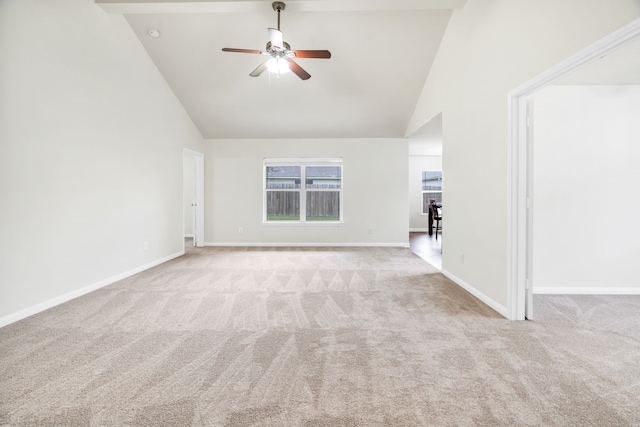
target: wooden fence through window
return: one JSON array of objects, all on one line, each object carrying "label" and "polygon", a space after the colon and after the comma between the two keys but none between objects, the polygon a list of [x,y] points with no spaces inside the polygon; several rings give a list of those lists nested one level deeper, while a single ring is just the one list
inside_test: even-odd
[{"label": "wooden fence through window", "polygon": [[[330,189],[341,188],[335,184],[330,185],[322,184],[308,184],[306,187],[306,209],[307,218],[311,217],[316,218],[334,218],[338,219],[340,214],[340,195],[339,191],[313,191],[314,188]],[[293,216],[299,216],[300,206],[300,192],[296,191],[267,191],[267,215],[288,217]],[[294,184],[269,184],[268,189],[295,189],[300,187]]]}]

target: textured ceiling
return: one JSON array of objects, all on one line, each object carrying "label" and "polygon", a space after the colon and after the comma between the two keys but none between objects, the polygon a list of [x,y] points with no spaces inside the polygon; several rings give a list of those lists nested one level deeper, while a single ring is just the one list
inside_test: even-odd
[{"label": "textured ceiling", "polygon": [[[266,72],[256,78],[248,74],[264,60],[265,56],[222,52],[223,47],[264,50],[268,38],[267,27],[277,27],[277,18],[270,1],[200,2],[163,2],[102,0],[95,2],[110,12],[123,14],[158,68],[205,138],[310,138],[403,137],[435,56],[453,8],[464,6],[464,0],[398,0],[383,2],[374,0],[308,1],[290,0],[281,16],[281,30],[292,49],[326,49],[331,51],[332,59],[297,59],[298,64],[312,75],[304,82],[292,73],[279,76]],[[149,28],[158,28],[161,37],[153,38],[146,33]]]}]

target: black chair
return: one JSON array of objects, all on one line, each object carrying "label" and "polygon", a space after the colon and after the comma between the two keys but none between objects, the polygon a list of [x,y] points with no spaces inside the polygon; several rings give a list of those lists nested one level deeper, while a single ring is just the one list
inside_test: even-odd
[{"label": "black chair", "polygon": [[436,205],[435,201],[434,201],[430,203],[429,208],[431,212],[431,216],[434,224],[432,226],[435,230],[436,241],[438,238],[438,230],[442,230],[441,224],[442,218],[441,208],[440,208]]}]

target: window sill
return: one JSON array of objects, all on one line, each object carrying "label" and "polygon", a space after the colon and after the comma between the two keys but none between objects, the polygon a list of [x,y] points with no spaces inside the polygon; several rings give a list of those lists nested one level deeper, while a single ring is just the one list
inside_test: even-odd
[{"label": "window sill", "polygon": [[291,221],[264,221],[261,223],[265,226],[286,227],[317,227],[340,226],[344,226],[344,221],[323,221],[313,222]]}]

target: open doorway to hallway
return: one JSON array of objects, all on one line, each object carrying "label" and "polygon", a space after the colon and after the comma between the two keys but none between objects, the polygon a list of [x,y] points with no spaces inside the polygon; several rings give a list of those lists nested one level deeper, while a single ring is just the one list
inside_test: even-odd
[{"label": "open doorway to hallway", "polygon": [[195,181],[195,165],[194,154],[189,152],[184,152],[183,157],[183,216],[185,247],[186,252],[189,248],[193,248],[194,230],[194,221],[195,211],[194,207],[195,201],[195,193],[194,189]]},{"label": "open doorway to hallway", "polygon": [[[540,259],[547,249],[536,248],[536,241],[545,243],[550,235],[558,235],[548,227],[546,231],[541,230],[541,207],[552,208],[549,224],[562,226],[561,220],[569,219],[571,226],[581,223],[578,234],[581,238],[591,232],[595,238],[588,245],[595,243],[586,253],[590,256],[580,256],[576,250],[563,250],[560,262],[556,253],[554,264],[569,272],[559,286],[542,283],[547,292],[593,293],[596,289],[610,293],[637,293],[639,289],[633,280],[630,285],[607,274],[624,270],[603,261],[612,251],[603,246],[609,242],[597,238],[612,238],[614,234],[611,225],[616,221],[624,225],[630,223],[619,218],[607,218],[608,212],[619,210],[637,215],[635,198],[629,198],[630,190],[622,187],[628,182],[637,182],[636,176],[628,177],[629,173],[634,173],[637,155],[635,144],[627,142],[637,135],[635,120],[624,119],[637,100],[632,94],[639,84],[640,61],[636,50],[640,39],[640,18],[593,44],[510,92],[509,97],[509,168],[510,172],[508,214],[508,318],[516,320],[533,317],[533,292],[542,276],[534,265],[548,267]],[[565,152],[552,149],[544,174],[536,173],[533,166],[543,158],[533,155],[541,133],[536,123],[547,108],[538,108],[532,116],[534,102],[545,87],[553,88],[554,84],[561,85],[548,104],[555,108],[559,96],[570,102],[561,107],[562,111],[551,112],[547,120],[553,137]],[[563,194],[552,203],[548,200],[559,187],[559,182],[553,182],[544,189],[539,179],[548,177],[552,163],[558,163],[560,174],[571,179]],[[638,255],[615,243],[611,249],[619,254],[611,259],[629,258],[625,263],[631,266]],[[570,213],[560,206],[589,182],[579,199],[579,208]],[[598,277],[595,268],[606,268],[599,284],[585,286],[587,280],[573,273],[586,271],[589,280]],[[561,233],[566,243],[575,241],[563,227]],[[575,266],[568,268],[568,254],[579,260]],[[591,150],[596,154],[588,157],[589,163],[577,164]],[[623,229],[621,242],[627,242],[627,230]],[[546,237],[536,239],[535,223],[539,232]],[[576,95],[591,98],[588,102],[576,99]],[[612,193],[612,189],[626,193],[621,196]],[[553,273],[554,283],[559,277],[557,269]],[[596,212],[590,221],[587,216],[592,210]],[[626,208],[627,201],[633,203],[633,209]],[[613,292],[609,283],[619,284]],[[601,109],[606,102],[614,105]],[[595,233],[608,230],[609,234]],[[615,124],[603,126],[604,122]]]},{"label": "open doorway to hallway", "polygon": [[[533,252],[531,280],[534,294],[584,294],[639,293],[636,261],[640,255],[640,246],[628,233],[635,228],[640,211],[640,202],[634,197],[640,177],[640,148],[637,143],[640,133],[640,72],[631,79],[619,78],[620,67],[608,67],[607,72],[586,75],[587,69],[561,79],[533,95],[533,234]],[[640,38],[635,49],[640,55]]]},{"label": "open doorway to hallway", "polygon": [[[204,156],[202,153],[185,148],[183,152],[183,236],[186,242],[189,238],[192,247],[204,247]],[[185,252],[187,247],[185,243]]]},{"label": "open doorway to hallway", "polygon": [[[440,113],[430,120],[408,138],[409,168],[409,236],[411,251],[439,269],[442,269],[442,235],[429,234],[429,200],[433,199],[442,206],[443,189],[442,184],[443,145],[442,130],[442,114]],[[434,185],[434,177],[438,177],[439,185]]]}]

